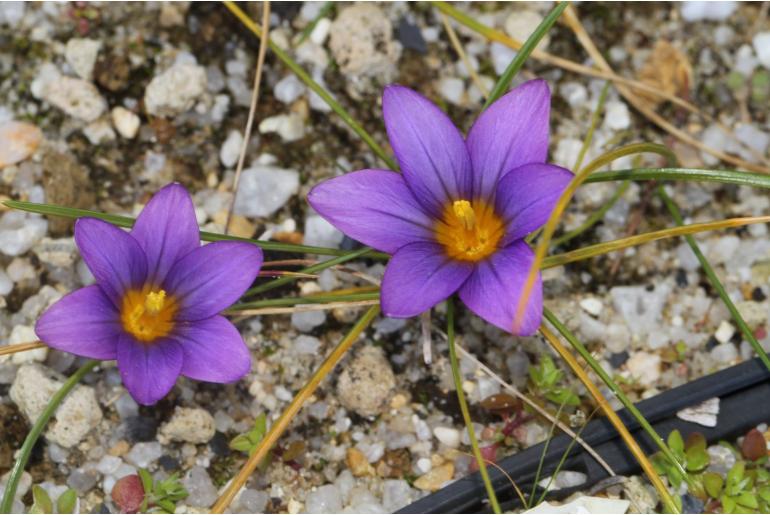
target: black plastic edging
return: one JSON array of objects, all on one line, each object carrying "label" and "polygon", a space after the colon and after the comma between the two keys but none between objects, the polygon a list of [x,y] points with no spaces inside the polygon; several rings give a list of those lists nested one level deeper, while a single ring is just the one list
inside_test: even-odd
[{"label": "black plastic edging", "polygon": [[[704,377],[637,403],[637,407],[664,439],[673,429],[678,429],[685,435],[696,431],[704,434],[709,442],[736,437],[757,424],[770,421],[770,374],[758,358],[751,360]],[[475,513],[488,511],[485,490],[477,472],[456,481],[448,486],[405,507],[397,513]],[[590,422],[580,435],[607,462],[617,475],[629,475],[639,472],[638,463],[628,451],[609,421],[602,419]],[[525,493],[531,490],[535,472],[543,454],[545,444],[541,443],[502,460],[498,464]],[[575,444],[561,469],[580,471],[587,475],[587,481],[578,487],[555,491],[553,497],[563,497],[579,489],[585,490],[609,475],[580,445]],[[716,427],[710,428],[676,418],[677,411],[697,404],[714,397],[720,397],[720,410]],[[541,478],[552,474],[573,439],[565,434],[552,438],[544,459]],[[520,504],[507,477],[493,467],[487,468],[501,504],[508,509]],[[624,409],[617,412],[645,452],[651,454],[657,451],[657,447],[629,413]]]}]

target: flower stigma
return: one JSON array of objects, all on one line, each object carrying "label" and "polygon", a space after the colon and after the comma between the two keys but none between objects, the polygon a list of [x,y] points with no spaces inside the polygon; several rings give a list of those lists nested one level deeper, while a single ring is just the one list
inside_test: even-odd
[{"label": "flower stigma", "polygon": [[502,220],[494,211],[493,207],[480,200],[470,201],[462,199],[446,204],[442,218],[436,223],[434,230],[437,241],[444,246],[447,255],[451,258],[463,261],[477,262],[487,257],[497,250],[497,245],[504,234],[504,224]]},{"label": "flower stigma", "polygon": [[125,330],[141,342],[151,342],[170,333],[174,325],[174,316],[177,310],[177,305],[174,298],[167,295],[163,289],[156,289],[150,286],[146,286],[140,290],[130,290],[124,295],[121,308],[121,321]]}]

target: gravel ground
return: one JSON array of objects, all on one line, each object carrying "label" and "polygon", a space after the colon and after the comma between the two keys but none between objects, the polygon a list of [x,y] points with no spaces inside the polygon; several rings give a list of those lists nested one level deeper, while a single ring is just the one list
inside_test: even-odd
[{"label": "gravel ground", "polygon": [[[192,191],[201,228],[222,233],[247,115],[258,43],[219,3],[42,3],[0,2],[0,197],[51,203],[135,215],[155,190],[174,179]],[[379,318],[299,415],[263,472],[254,475],[231,509],[240,512],[392,512],[470,470],[469,446],[453,391],[439,306],[434,312],[432,365],[423,363],[420,321]],[[106,363],[74,391],[35,451],[19,491],[20,500],[31,505],[30,484],[40,484],[55,497],[68,486],[78,491],[81,512],[116,511],[109,494],[116,480],[144,466],[158,479],[179,471],[190,496],[177,505],[178,512],[204,512],[246,457],[227,445],[263,414],[273,421],[355,319],[357,311],[339,310],[246,319],[238,324],[254,356],[251,374],[235,385],[225,387],[183,380],[157,407],[139,407],[122,388],[115,364]],[[546,303],[589,347],[633,399],[641,399],[753,356],[683,241],[667,240],[544,272]],[[713,148],[757,163],[757,154],[767,158],[770,139],[770,39],[766,4],[578,4],[585,28],[619,74],[659,81],[735,132],[743,147],[726,138],[719,126],[668,104],[657,107],[662,116]],[[398,82],[417,89],[441,105],[466,130],[483,104],[481,93],[451,45],[436,10],[426,4],[334,4],[298,46],[299,36],[324,7],[322,2],[273,3],[272,35],[385,146],[379,99],[383,84]],[[268,50],[259,105],[235,209],[233,234],[326,246],[353,244],[308,208],[304,196],[318,181],[347,171],[378,166],[373,153]],[[74,247],[71,222],[0,209],[0,342],[35,341],[34,322],[41,312],[64,293],[93,281]],[[697,240],[760,341],[770,351],[767,321],[770,310],[770,245],[765,224],[703,235]],[[8,470],[33,418],[79,361],[61,352],[43,349],[0,358],[0,474]],[[462,365],[478,433],[501,457],[544,440],[551,426],[501,395],[501,386],[464,358]],[[553,92],[551,161],[572,168],[604,83],[530,60],[518,81],[537,76],[547,79]],[[463,347],[555,414],[557,407],[528,374],[550,351],[540,338],[512,338],[461,309],[457,326]],[[685,167],[725,166],[711,156],[668,137],[635,112],[611,88],[586,161],[626,142],[655,141],[670,144]],[[564,250],[672,225],[669,217],[644,184],[632,184],[596,227],[571,241]],[[768,214],[768,194],[743,187],[689,184],[670,188],[690,222]],[[463,5],[478,19],[523,40],[550,7],[549,3]],[[487,89],[510,62],[513,51],[456,27],[469,60]],[[564,231],[578,226],[615,193],[616,183],[582,187],[564,219]],[[557,25],[540,45],[550,53],[591,65],[568,27]],[[349,271],[331,271],[298,283],[303,294],[366,284]],[[559,385],[576,393],[581,401],[563,419],[578,428],[593,408],[583,389],[566,371]],[[656,499],[640,480],[611,495],[637,499],[636,509],[653,509]],[[382,264],[361,261],[349,267],[374,278],[382,275]],[[616,161],[614,168],[662,164],[656,158]],[[583,482],[576,472],[559,478],[563,487]]]}]

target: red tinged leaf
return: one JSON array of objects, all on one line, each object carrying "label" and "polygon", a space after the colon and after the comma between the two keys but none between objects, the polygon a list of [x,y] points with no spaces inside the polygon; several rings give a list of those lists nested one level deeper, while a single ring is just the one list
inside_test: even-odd
[{"label": "red tinged leaf", "polygon": [[767,454],[767,445],[763,434],[756,429],[752,429],[745,436],[741,446],[742,455],[748,460],[754,461],[759,459]]},{"label": "red tinged leaf", "polygon": [[112,490],[111,495],[113,501],[122,513],[136,513],[140,510],[145,494],[144,488],[138,475],[134,474],[120,478],[115,484]]},{"label": "red tinged leaf", "polygon": [[[479,450],[483,459],[484,459],[486,463],[495,463],[497,458],[497,452],[498,444],[496,443],[491,445],[479,448]],[[479,471],[478,463],[474,457],[469,467],[471,472]]]}]

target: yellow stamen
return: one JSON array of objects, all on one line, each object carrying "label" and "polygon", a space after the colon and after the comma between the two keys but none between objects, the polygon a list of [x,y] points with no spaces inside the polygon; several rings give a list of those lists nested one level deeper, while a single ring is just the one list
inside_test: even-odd
[{"label": "yellow stamen", "polygon": [[147,343],[168,335],[174,327],[174,317],[178,307],[175,299],[167,295],[164,290],[147,285],[140,290],[130,290],[124,294],[121,306],[121,321],[124,329],[138,340]]},{"label": "yellow stamen", "polygon": [[164,290],[161,290],[157,292],[151,292],[147,294],[145,301],[145,306],[148,312],[152,314],[157,314],[163,307],[165,303],[166,293]]},{"label": "yellow stamen", "polygon": [[462,199],[446,204],[441,220],[436,223],[434,230],[436,240],[443,245],[449,257],[457,260],[477,262],[487,257],[497,250],[497,245],[504,234],[505,228],[504,222],[495,212],[493,206],[479,200],[470,201]]},{"label": "yellow stamen", "polygon": [[466,230],[471,230],[474,228],[476,219],[474,210],[470,202],[466,200],[458,200],[453,202],[452,207],[455,216],[459,219]]}]

